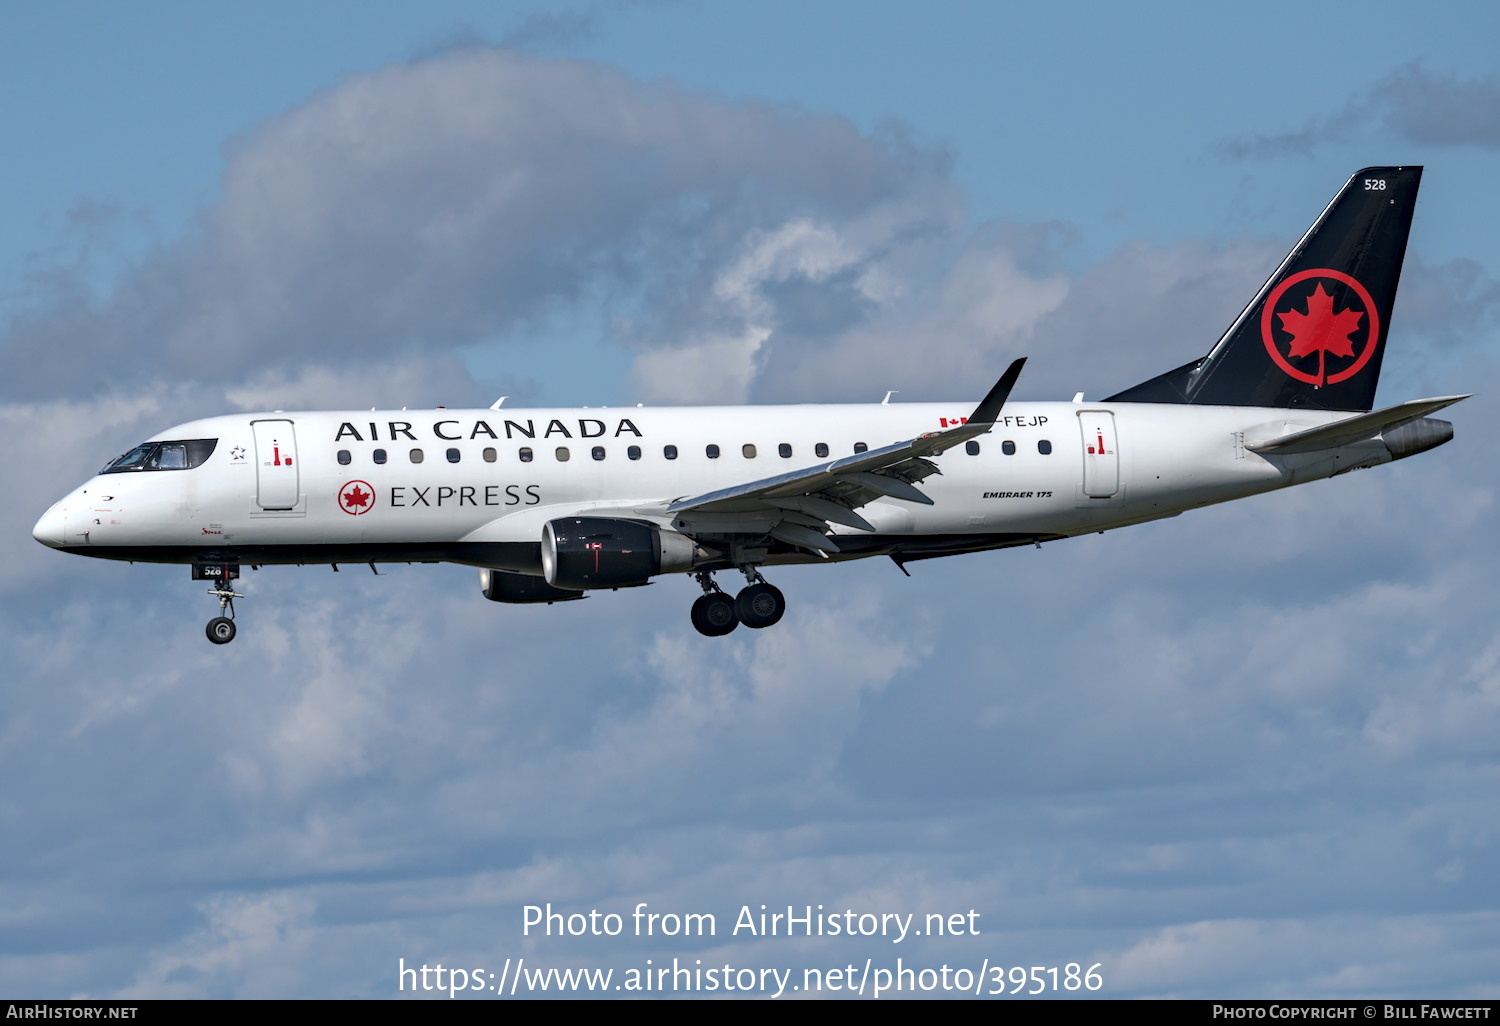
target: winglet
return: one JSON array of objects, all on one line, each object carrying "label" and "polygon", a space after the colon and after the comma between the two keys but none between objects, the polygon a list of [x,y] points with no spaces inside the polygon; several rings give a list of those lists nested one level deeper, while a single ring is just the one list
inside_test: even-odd
[{"label": "winglet", "polygon": [[977,424],[992,425],[1017,382],[1027,358],[1023,357],[1014,361],[1004,373],[977,407],[968,419],[968,424]]},{"label": "winglet", "polygon": [[957,426],[924,435],[910,443],[912,452],[917,455],[938,455],[950,448],[989,432],[993,427],[999,414],[1019,377],[1026,361],[1025,357],[1014,360],[968,418]]}]

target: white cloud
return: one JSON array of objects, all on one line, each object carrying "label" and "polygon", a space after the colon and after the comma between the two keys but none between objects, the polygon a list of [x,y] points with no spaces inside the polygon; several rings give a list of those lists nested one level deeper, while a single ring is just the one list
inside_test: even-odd
[{"label": "white cloud", "polygon": [[[1316,920],[1217,920],[1170,926],[1157,931],[1112,959],[1110,975],[1115,984],[1136,993],[1164,997],[1205,995],[1200,981],[1211,977],[1220,981],[1211,994],[1216,997],[1260,997],[1269,992],[1281,997],[1365,998],[1373,996],[1425,996],[1419,982],[1436,968],[1436,960],[1415,953],[1451,951],[1457,938],[1478,928],[1490,935],[1481,948],[1461,956],[1464,966],[1454,966],[1454,976],[1461,979],[1495,942],[1493,916],[1411,916],[1380,920],[1359,917]],[[1492,987],[1468,986],[1456,992],[1444,986],[1439,990],[1445,997],[1474,998],[1493,996]]]},{"label": "white cloud", "polygon": [[861,135],[846,120],[745,101],[730,103],[663,83],[643,84],[597,64],[537,60],[514,51],[476,46],[350,78],[244,135],[229,148],[221,194],[188,236],[152,255],[106,299],[91,306],[64,288],[64,304],[40,305],[6,332],[4,386],[13,393],[54,394],[76,387],[75,368],[51,357],[63,347],[99,374],[118,380],[233,381],[293,362],[342,363],[449,350],[522,332],[602,284],[627,296],[647,297],[655,311],[648,347],[673,347],[726,313],[705,303],[701,283],[721,280],[749,235],[816,213],[828,225],[893,219],[910,227],[918,218],[947,217],[953,193],[936,156]]},{"label": "white cloud", "polygon": [[218,894],[199,904],[208,924],[169,950],[153,955],[133,984],[110,996],[118,1000],[137,998],[269,998],[306,987],[317,970],[316,948],[317,933],[309,920],[315,908],[308,899],[284,892],[258,895]]}]

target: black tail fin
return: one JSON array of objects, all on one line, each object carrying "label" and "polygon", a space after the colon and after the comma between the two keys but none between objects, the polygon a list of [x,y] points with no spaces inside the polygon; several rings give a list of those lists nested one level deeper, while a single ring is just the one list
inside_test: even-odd
[{"label": "black tail fin", "polygon": [[1345,185],[1207,356],[1110,397],[1108,401],[1303,408],[1364,412],[1372,409],[1391,314],[1421,176],[1422,167],[1377,167],[1360,170]]}]

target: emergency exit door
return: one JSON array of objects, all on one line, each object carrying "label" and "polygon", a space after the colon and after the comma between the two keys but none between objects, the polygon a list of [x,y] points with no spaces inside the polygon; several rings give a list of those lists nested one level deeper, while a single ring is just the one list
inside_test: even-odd
[{"label": "emergency exit door", "polygon": [[257,505],[264,510],[290,510],[297,506],[300,498],[299,487],[300,464],[297,458],[294,426],[292,420],[260,420],[252,422],[256,451],[257,487]]},{"label": "emergency exit door", "polygon": [[1081,430],[1084,462],[1083,493],[1090,498],[1107,498],[1115,495],[1119,488],[1119,462],[1113,413],[1106,411],[1081,411],[1078,415]]}]

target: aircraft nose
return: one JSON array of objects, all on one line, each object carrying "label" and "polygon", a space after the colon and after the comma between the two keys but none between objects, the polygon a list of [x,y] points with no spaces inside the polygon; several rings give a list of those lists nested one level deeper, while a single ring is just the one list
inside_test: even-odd
[{"label": "aircraft nose", "polygon": [[58,503],[46,512],[37,522],[33,529],[33,537],[38,541],[50,547],[61,548],[65,545],[65,529],[68,511],[63,503]]}]

